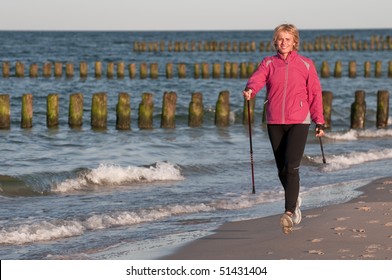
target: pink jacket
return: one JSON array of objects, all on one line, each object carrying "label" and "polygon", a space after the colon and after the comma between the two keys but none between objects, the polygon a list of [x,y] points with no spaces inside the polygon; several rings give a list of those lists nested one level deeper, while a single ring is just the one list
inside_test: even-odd
[{"label": "pink jacket", "polygon": [[322,101],[322,90],[315,66],[309,58],[299,55],[296,51],[292,51],[285,60],[278,52],[275,56],[265,57],[256,70],[249,79],[246,86],[247,89],[252,89],[252,99],[265,85],[267,90],[267,98],[266,102],[267,110],[267,124],[310,124],[311,120],[317,124],[324,124],[323,108]]}]

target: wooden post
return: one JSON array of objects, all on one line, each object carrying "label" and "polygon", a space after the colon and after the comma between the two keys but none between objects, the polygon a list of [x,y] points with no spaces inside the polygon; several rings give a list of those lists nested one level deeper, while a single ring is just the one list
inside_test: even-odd
[{"label": "wooden post", "polygon": [[57,127],[59,123],[59,98],[58,94],[49,94],[47,97],[47,126],[48,128]]},{"label": "wooden post", "polygon": [[113,79],[114,77],[114,63],[112,62],[108,62],[107,67],[107,79]]},{"label": "wooden post", "polygon": [[327,61],[323,61],[321,67],[321,69],[320,74],[321,78],[329,78],[330,76],[330,69],[329,65]]},{"label": "wooden post", "polygon": [[93,129],[106,129],[107,125],[107,94],[102,92],[101,93],[97,93],[93,94],[92,100],[91,117],[91,125]]},{"label": "wooden post", "polygon": [[[243,124],[249,124],[248,115],[248,103],[246,99],[244,97],[243,115]],[[253,98],[249,100],[250,106],[250,110],[251,116],[250,114],[251,123],[254,123],[254,111],[256,98]]]},{"label": "wooden post", "polygon": [[116,113],[117,117],[116,122],[116,128],[119,130],[129,130],[131,126],[131,116],[130,99],[130,95],[127,93],[121,92],[123,93],[119,93],[118,98],[118,102],[116,108]]},{"label": "wooden post", "polygon": [[228,126],[230,122],[230,110],[229,95],[229,91],[221,91],[219,94],[218,100],[216,104],[215,123],[216,126],[221,127]]},{"label": "wooden post", "polygon": [[184,63],[180,63],[177,65],[178,69],[178,78],[186,78],[186,64]]},{"label": "wooden post", "polygon": [[3,62],[2,65],[2,70],[3,76],[4,78],[8,78],[10,75],[10,67],[9,62]]},{"label": "wooden post", "polygon": [[170,62],[166,64],[166,78],[168,79],[172,79],[173,77],[173,63],[170,63]]},{"label": "wooden post", "polygon": [[148,76],[148,68],[147,63],[141,63],[140,66],[140,79],[146,79]]},{"label": "wooden post", "polygon": [[371,76],[371,65],[370,61],[365,61],[364,66],[364,77],[368,78],[369,77]]},{"label": "wooden post", "polygon": [[351,128],[354,129],[365,129],[366,111],[365,92],[361,90],[359,90],[355,92],[355,100],[353,104],[352,102],[351,109]]},{"label": "wooden post", "polygon": [[161,124],[161,128],[175,128],[175,114],[176,110],[177,94],[174,92],[165,92],[163,98],[162,113]]},{"label": "wooden post", "polygon": [[157,79],[159,74],[158,71],[158,63],[151,63],[150,66],[150,78],[153,79]]},{"label": "wooden post", "polygon": [[331,120],[332,104],[333,96],[332,92],[328,91],[324,91],[322,92],[323,106],[323,110],[325,122],[325,128],[330,129],[331,127]]},{"label": "wooden post", "polygon": [[74,74],[74,65],[71,63],[67,63],[66,66],[66,78],[68,79],[73,78]]},{"label": "wooden post", "polygon": [[203,121],[204,113],[203,98],[202,93],[198,92],[192,94],[191,103],[190,101],[189,109],[188,126],[193,127],[199,127],[202,125]]},{"label": "wooden post", "polygon": [[209,64],[207,62],[203,62],[201,66],[202,67],[201,72],[202,72],[201,74],[203,79],[208,79],[210,77],[209,68]]},{"label": "wooden post", "polygon": [[130,79],[135,79],[136,77],[136,72],[137,74],[136,68],[136,64],[134,63],[130,63],[129,66],[129,75]]},{"label": "wooden post", "polygon": [[232,50],[233,52],[237,52],[238,50],[238,42],[234,41],[233,43],[232,41]]},{"label": "wooden post", "polygon": [[124,62],[118,62],[117,65],[117,78],[119,79],[123,79],[125,76],[125,66]]},{"label": "wooden post", "polygon": [[153,94],[149,93],[143,93],[141,103],[139,104],[139,108],[138,125],[140,129],[152,129],[153,127],[153,115],[154,109]]},{"label": "wooden post", "polygon": [[247,65],[245,62],[241,62],[240,65],[240,78],[243,79],[248,78]]},{"label": "wooden post", "polygon": [[22,108],[21,115],[22,113],[21,120],[21,128],[31,128],[33,125],[33,95],[31,94],[24,94],[22,97]]},{"label": "wooden post", "polygon": [[8,94],[0,94],[0,129],[9,129],[10,127],[10,98]]},{"label": "wooden post", "polygon": [[377,117],[376,124],[378,129],[385,128],[389,127],[388,126],[389,108],[389,92],[385,90],[379,90],[377,94]]},{"label": "wooden post", "polygon": [[253,41],[249,44],[252,44],[250,46],[250,50],[253,52],[255,52],[257,47],[256,46],[256,42]]},{"label": "wooden post", "polygon": [[230,78],[231,76],[231,63],[226,61],[225,63],[224,61],[224,78]]},{"label": "wooden post", "polygon": [[29,74],[30,78],[38,78],[39,74],[38,73],[39,68],[38,70],[38,64],[36,63],[34,63],[30,65]]},{"label": "wooden post", "polygon": [[255,71],[256,67],[254,62],[249,62],[247,65],[247,76],[250,77],[253,73]]},{"label": "wooden post", "polygon": [[231,65],[231,78],[238,78],[239,76],[239,67],[238,63],[234,62]]},{"label": "wooden post", "polygon": [[221,74],[220,71],[221,73],[221,64],[219,63],[214,63],[213,66],[213,78],[220,78]]},{"label": "wooden post", "polygon": [[392,78],[392,60],[388,62],[388,77],[391,78]]},{"label": "wooden post", "polygon": [[47,62],[43,64],[43,77],[46,78],[50,78],[52,75],[52,63],[48,62]]},{"label": "wooden post", "polygon": [[355,78],[357,74],[356,71],[356,62],[354,61],[350,61],[349,64],[349,77],[351,78]]},{"label": "wooden post", "polygon": [[382,61],[376,61],[375,64],[375,77],[378,78],[382,76]]},{"label": "wooden post", "polygon": [[96,61],[95,64],[95,77],[96,79],[100,79],[102,76],[102,65],[101,61]]},{"label": "wooden post", "polygon": [[70,95],[69,112],[69,119],[68,123],[71,128],[78,128],[82,126],[83,122],[83,107],[84,99],[83,94],[79,93],[75,93]]},{"label": "wooden post", "polygon": [[194,78],[197,79],[200,77],[201,72],[200,65],[199,63],[195,63],[194,66]]},{"label": "wooden post", "polygon": [[16,77],[21,78],[25,77],[24,76],[24,64],[22,62],[18,61],[16,63],[15,73]]},{"label": "wooden post", "polygon": [[334,75],[335,78],[341,78],[342,76],[342,63],[341,61],[337,61],[335,64]]},{"label": "wooden post", "polygon": [[55,62],[54,67],[54,74],[55,78],[60,78],[62,75],[62,67],[63,67],[61,62]]},{"label": "wooden post", "polygon": [[79,68],[80,72],[80,78],[82,79],[86,79],[88,75],[88,64],[85,62],[80,62]]}]

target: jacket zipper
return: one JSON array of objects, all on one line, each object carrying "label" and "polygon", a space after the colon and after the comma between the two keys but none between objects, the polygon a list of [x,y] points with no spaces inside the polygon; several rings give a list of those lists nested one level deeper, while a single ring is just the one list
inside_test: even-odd
[{"label": "jacket zipper", "polygon": [[282,108],[282,123],[285,124],[285,109],[286,97],[287,91],[288,75],[288,63],[289,62],[285,61],[286,67],[286,71],[285,76],[283,97]]}]

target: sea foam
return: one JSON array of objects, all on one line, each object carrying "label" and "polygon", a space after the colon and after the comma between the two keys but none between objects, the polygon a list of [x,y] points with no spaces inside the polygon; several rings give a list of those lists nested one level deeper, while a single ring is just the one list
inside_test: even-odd
[{"label": "sea foam", "polygon": [[204,203],[184,204],[158,205],[154,207],[136,210],[122,211],[117,211],[106,213],[95,214],[82,218],[73,218],[66,220],[50,220],[30,222],[17,226],[5,227],[0,230],[0,244],[23,244],[35,242],[41,242],[59,239],[74,237],[82,235],[89,231],[92,231],[124,226],[129,226],[156,221],[176,216],[198,213],[242,209],[251,207],[257,204],[279,200],[281,195],[280,193],[264,192],[254,195],[247,193],[237,195],[230,195],[223,198]]},{"label": "sea foam", "polygon": [[117,165],[101,164],[96,168],[88,171],[82,172],[76,179],[68,179],[57,184],[52,191],[57,192],[64,193],[72,191],[85,189],[91,186],[116,186],[147,182],[164,181],[174,181],[183,180],[184,178],[181,174],[180,168],[174,164],[166,162],[157,162],[156,164],[149,166],[145,166],[141,167],[137,166],[132,166],[122,167]]},{"label": "sea foam", "polygon": [[325,137],[329,139],[343,141],[350,141],[357,140],[360,138],[375,138],[388,137],[392,137],[392,130],[381,129],[375,130],[358,130],[350,129],[350,130],[343,132],[334,132],[326,133]]},{"label": "sea foam", "polygon": [[333,171],[350,168],[352,166],[360,164],[367,162],[388,159],[392,159],[392,149],[383,149],[379,150],[371,150],[363,152],[352,152],[345,154],[333,155],[329,155],[327,160],[327,164],[323,166],[323,170],[328,172]]}]

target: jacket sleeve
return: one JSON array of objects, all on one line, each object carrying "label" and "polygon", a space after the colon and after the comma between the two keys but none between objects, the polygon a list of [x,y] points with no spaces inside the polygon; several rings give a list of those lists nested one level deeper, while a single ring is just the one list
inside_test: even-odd
[{"label": "jacket sleeve", "polygon": [[319,124],[323,124],[325,123],[323,111],[322,90],[319,78],[315,67],[313,61],[310,64],[308,81],[307,83],[307,87],[309,98],[309,106],[311,118],[314,123]]},{"label": "jacket sleeve", "polygon": [[268,67],[267,58],[262,61],[254,72],[250,77],[246,85],[246,89],[251,89],[252,91],[252,96],[250,97],[254,98],[257,93],[265,86],[268,74]]}]

